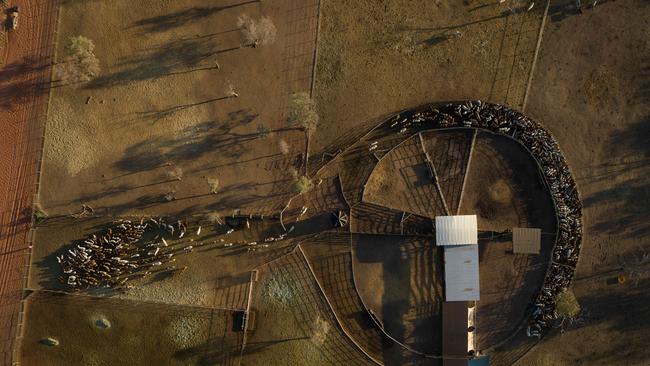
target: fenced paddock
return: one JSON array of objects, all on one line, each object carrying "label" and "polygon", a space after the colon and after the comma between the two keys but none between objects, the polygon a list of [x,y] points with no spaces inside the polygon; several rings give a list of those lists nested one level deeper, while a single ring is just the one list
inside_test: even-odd
[{"label": "fenced paddock", "polygon": [[[135,301],[112,298],[102,298],[45,291],[35,291],[26,299],[26,319],[21,360],[24,365],[65,365],[95,363],[104,364],[155,364],[184,365],[188,363],[223,365],[239,365],[239,354],[242,346],[243,336],[236,314],[241,310],[177,305],[163,303]],[[53,337],[59,341],[59,346],[50,348],[40,343],[44,337]]]},{"label": "fenced paddock", "polygon": [[[376,363],[353,340],[342,327],[306,259],[301,250],[297,248],[292,253],[259,267],[259,281],[254,291],[253,310],[257,312],[257,330],[248,337],[244,358],[248,362],[262,362],[263,351],[259,349],[259,355],[255,354],[255,345],[261,345],[266,343],[266,347],[281,347],[285,349],[284,360],[288,357],[300,357],[306,363],[322,363],[354,365],[371,365]],[[279,333],[283,335],[279,341],[271,335]]]},{"label": "fenced paddock", "polygon": [[475,135],[475,131],[467,130],[446,131],[442,130],[427,131],[421,133],[425,150],[431,158],[436,170],[439,180],[441,189],[450,214],[456,214],[459,208],[461,199],[461,194],[463,187],[471,153],[472,142]]},{"label": "fenced paddock", "polygon": [[[341,325],[352,338],[367,352],[376,360],[383,360],[385,339],[383,335],[371,318],[360,298],[354,284],[349,233],[335,237],[327,236],[324,240],[312,241],[302,244],[304,251],[325,294],[330,301],[333,310],[341,321]],[[326,249],[337,239],[342,242],[341,246],[333,250]]]},{"label": "fenced paddock", "polygon": [[430,173],[426,163],[425,154],[417,134],[404,141],[381,158],[364,186],[363,195],[363,201],[372,203],[428,217],[445,214],[445,204],[435,183],[435,179]]}]

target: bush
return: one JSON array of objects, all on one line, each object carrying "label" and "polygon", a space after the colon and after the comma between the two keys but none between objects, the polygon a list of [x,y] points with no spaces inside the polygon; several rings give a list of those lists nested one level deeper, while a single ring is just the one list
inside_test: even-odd
[{"label": "bush", "polygon": [[56,65],[54,72],[55,76],[61,80],[76,82],[88,81],[98,75],[100,71],[99,61],[94,53],[94,43],[89,39],[83,36],[70,37],[65,47],[65,51],[67,55],[64,61]]},{"label": "bush", "polygon": [[233,84],[229,82],[226,88],[225,93],[226,94],[228,98],[235,98],[239,97],[239,95],[236,90]]},{"label": "bush", "polygon": [[46,212],[38,205],[34,205],[32,211],[32,216],[35,223],[40,223],[46,220],[48,216]]},{"label": "bush", "polygon": [[166,172],[166,176],[168,180],[182,180],[183,174],[183,170],[179,167],[177,167],[172,170]]},{"label": "bush", "polygon": [[309,178],[305,176],[301,176],[296,179],[293,186],[293,189],[295,193],[301,194],[305,193],[309,191],[313,188],[313,184]]},{"label": "bush", "polygon": [[283,155],[287,155],[289,153],[290,149],[289,145],[288,144],[285,140],[280,140],[279,143],[279,147],[280,151]]},{"label": "bush", "polygon": [[264,139],[268,137],[270,133],[270,129],[267,127],[261,124],[259,124],[257,128],[258,137],[262,139]]},{"label": "bush", "polygon": [[215,194],[217,194],[220,188],[220,183],[218,179],[216,178],[207,178],[207,182],[210,190],[210,193]]},{"label": "bush", "polygon": [[290,126],[294,126],[296,125],[300,126],[307,131],[311,132],[316,129],[319,121],[319,117],[316,111],[316,107],[315,103],[308,93],[304,92],[291,94],[287,121]]},{"label": "bush", "polygon": [[86,37],[82,36],[69,37],[68,42],[65,46],[65,51],[68,56],[78,56],[90,54],[94,54],[94,50],[95,46],[93,41]]},{"label": "bush", "polygon": [[580,305],[575,295],[571,290],[565,289],[556,296],[556,309],[559,315],[565,317],[569,318],[573,318],[577,316],[581,309]]},{"label": "bush", "polygon": [[163,200],[166,202],[170,202],[176,199],[176,192],[174,191],[170,191],[163,195]]},{"label": "bush", "polygon": [[207,215],[207,219],[210,223],[214,224],[223,225],[223,221],[221,219],[220,215],[216,212],[212,212]]},{"label": "bush", "polygon": [[237,24],[240,28],[240,31],[244,45],[255,47],[259,45],[266,45],[271,44],[276,41],[277,29],[269,17],[262,17],[257,20],[252,19],[248,15],[244,14],[238,18]]}]

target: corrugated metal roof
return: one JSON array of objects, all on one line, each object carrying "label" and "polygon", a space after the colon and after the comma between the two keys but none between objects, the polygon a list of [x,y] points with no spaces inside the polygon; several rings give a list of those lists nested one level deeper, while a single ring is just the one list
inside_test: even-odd
[{"label": "corrugated metal roof", "polygon": [[444,247],[444,259],[445,263],[444,267],[445,275],[445,301],[475,301],[480,299],[478,245],[454,245]]},{"label": "corrugated metal roof", "polygon": [[436,245],[440,246],[478,244],[477,221],[476,215],[458,215],[454,216],[435,216]]},{"label": "corrugated metal roof", "polygon": [[541,234],[541,229],[537,228],[513,228],[513,252],[516,253],[535,254],[539,254],[540,250]]}]

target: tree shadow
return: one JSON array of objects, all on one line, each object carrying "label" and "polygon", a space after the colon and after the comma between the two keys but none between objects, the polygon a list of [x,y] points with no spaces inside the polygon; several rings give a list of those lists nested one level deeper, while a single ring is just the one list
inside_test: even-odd
[{"label": "tree shadow", "polygon": [[[621,360],[631,364],[647,364],[647,343],[650,326],[650,279],[645,278],[635,286],[615,284],[618,288],[611,287],[606,291],[593,291],[579,298],[582,309],[583,324],[579,324],[575,327],[567,330],[562,336],[559,332],[552,333],[551,337],[566,337],[573,339],[588,332],[598,332],[600,337],[596,347],[592,347],[589,352],[583,352],[580,356],[580,361],[586,364],[597,364],[610,365],[621,364]],[[579,341],[568,341],[574,344]]]},{"label": "tree shadow", "polygon": [[598,218],[592,228],[597,231],[612,234],[620,234],[635,238],[646,238],[650,233],[650,181],[648,177],[650,165],[650,116],[646,116],[625,129],[612,134],[608,142],[608,152],[610,156],[618,158],[620,162],[616,162],[601,166],[602,172],[586,178],[589,183],[608,181],[618,182],[612,186],[598,191],[586,197],[583,201],[585,208],[596,206],[601,207],[605,210]]},{"label": "tree shadow", "polygon": [[6,65],[0,69],[0,108],[4,109],[13,110],[16,106],[24,103],[33,98],[36,98],[48,92],[50,85],[48,80],[42,80],[38,78],[27,78],[27,74],[38,73],[51,66],[50,63],[43,60],[35,56],[27,56],[20,60]]},{"label": "tree shadow", "polygon": [[178,164],[199,159],[206,155],[217,155],[230,158],[239,158],[251,148],[244,146],[245,142],[258,138],[257,133],[242,134],[231,132],[236,127],[246,125],[256,119],[258,115],[252,113],[248,110],[240,110],[230,113],[226,121],[222,122],[212,121],[207,121],[194,126],[187,127],[176,135],[157,137],[137,143],[127,148],[122,158],[114,164],[117,168],[125,172],[136,172],[150,170],[171,161]]},{"label": "tree shadow", "polygon": [[[177,73],[198,67],[203,62],[219,52],[216,42],[208,40],[192,39],[179,40],[142,50],[135,55],[122,60],[115,65],[120,70],[99,76],[84,85],[84,89],[95,89],[115,86],[140,81],[155,79],[168,75]],[[208,69],[204,67],[198,70]]]},{"label": "tree shadow", "polygon": [[134,26],[141,28],[142,32],[162,32],[180,27],[192,22],[208,17],[221,11],[253,3],[259,2],[259,0],[249,0],[240,3],[229,5],[206,7],[193,7],[163,15],[156,16],[139,20],[134,23]]},{"label": "tree shadow", "polygon": [[[584,1],[581,10],[576,6],[576,1],[572,0],[565,0],[561,1],[553,1],[549,7],[548,15],[552,22],[560,22],[570,17],[583,14],[585,10],[592,10],[591,2]],[[609,2],[608,0],[598,0],[598,7],[599,7]]]},{"label": "tree shadow", "polygon": [[159,110],[147,111],[136,112],[138,118],[135,120],[150,120],[154,122],[154,123],[158,121],[171,116],[176,113],[190,108],[215,102],[231,98],[233,97],[229,96],[224,96],[222,97],[212,98],[198,102],[182,104],[165,108]]}]

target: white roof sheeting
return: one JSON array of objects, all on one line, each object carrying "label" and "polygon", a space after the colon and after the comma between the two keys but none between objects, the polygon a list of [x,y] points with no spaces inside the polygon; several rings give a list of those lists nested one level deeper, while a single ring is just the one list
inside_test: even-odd
[{"label": "white roof sheeting", "polygon": [[454,216],[436,216],[435,218],[436,246],[459,245],[478,244],[478,239],[477,220],[476,215],[458,215]]},{"label": "white roof sheeting", "polygon": [[452,301],[476,301],[480,299],[478,245],[454,245],[444,247],[444,251],[445,291],[445,300],[449,302]]}]

